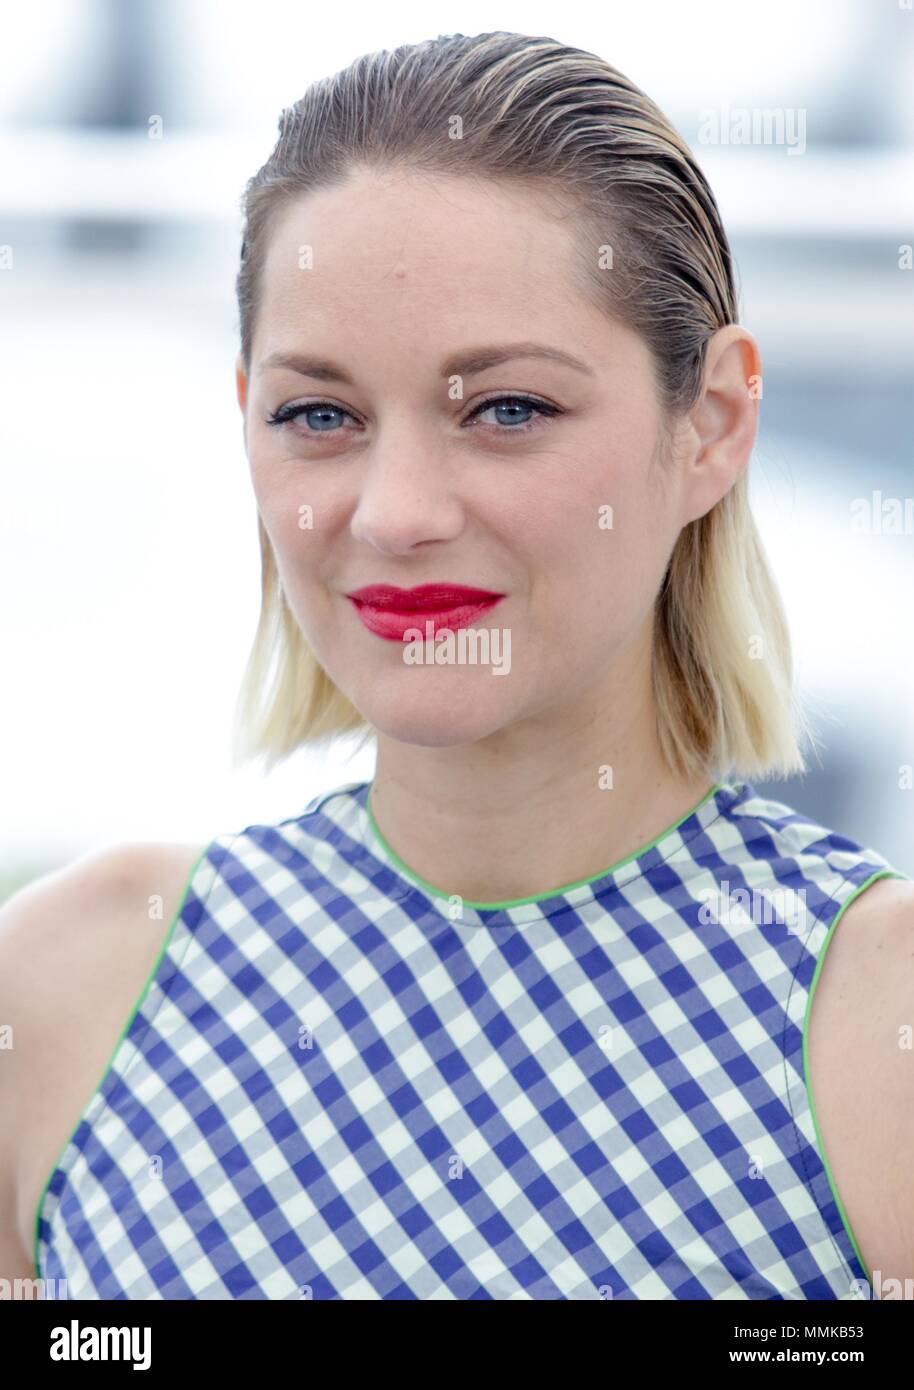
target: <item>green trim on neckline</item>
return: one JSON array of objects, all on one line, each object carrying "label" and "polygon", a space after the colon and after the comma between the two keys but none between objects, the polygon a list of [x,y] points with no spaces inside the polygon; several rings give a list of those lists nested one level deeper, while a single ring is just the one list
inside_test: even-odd
[{"label": "green trim on neckline", "polygon": [[[680,826],[721,789],[723,782],[716,782],[700,801],[674,823],[667,827],[649,842],[621,860],[593,875],[532,896],[495,902],[484,902],[462,899],[464,905],[476,910],[497,910],[515,907],[547,900],[567,893],[574,889],[587,885],[616,872],[651,849]],[[430,895],[449,901],[456,895],[445,893],[413,872],[393,849],[380,831],[371,808],[372,782],[369,786],[365,804],[367,815],[374,834],[384,852],[394,863],[403,875]]]},{"label": "green trim on neckline", "polygon": [[895,878],[904,879],[905,875],[895,870],[883,869],[876,871],[854,890],[841,906],[830,927],[820,950],[812,980],[809,987],[803,1023],[802,1054],[805,1086],[815,1134],[824,1171],[837,1209],[856,1256],[865,1273],[868,1283],[873,1286],[873,1277],[864,1260],[843,1205],[827,1159],[814,1108],[810,1073],[808,1044],[809,1022],[814,994],[828,949],[836,929],[847,908],[873,883],[883,878]]}]

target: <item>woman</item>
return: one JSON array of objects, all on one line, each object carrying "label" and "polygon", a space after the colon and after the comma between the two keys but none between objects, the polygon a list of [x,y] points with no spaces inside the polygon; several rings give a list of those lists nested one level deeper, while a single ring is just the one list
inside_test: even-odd
[{"label": "woman", "polygon": [[[33,1235],[36,1272],[81,1298],[849,1299],[914,1272],[909,1081],[896,1030],[909,1021],[914,889],[879,854],[758,795],[749,779],[803,770],[786,624],[748,506],[746,470],[757,428],[759,348],[738,319],[731,255],[713,196],[685,144],[645,94],[599,58],[544,38],[501,33],[448,37],[362,58],[284,111],[276,149],[246,189],[236,384],[259,516],[264,604],[239,708],[244,751],[275,761],[307,742],[360,728],[378,737],[375,778],[314,795],[303,815],[218,836],[205,846],[120,846],[21,893],[5,912],[6,1014],[18,1020],[15,1068],[5,1083],[24,1138],[7,1144],[7,1199],[18,1230],[11,1268]],[[72,1058],[46,1038],[50,1007],[58,1037],[82,1030]]]}]

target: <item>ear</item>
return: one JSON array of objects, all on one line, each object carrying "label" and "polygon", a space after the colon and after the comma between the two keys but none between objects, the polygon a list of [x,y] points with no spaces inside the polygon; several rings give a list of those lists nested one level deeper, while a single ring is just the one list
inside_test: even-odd
[{"label": "ear", "polygon": [[684,486],[686,507],[683,524],[706,514],[735,483],[748,464],[757,433],[758,405],[762,390],[761,361],[757,343],[750,333],[740,325],[728,325],[716,332],[707,344],[703,391],[698,401],[689,413],[691,429]]},{"label": "ear", "polygon": [[246,410],[247,388],[247,378],[242,355],[239,353],[236,359],[235,369],[236,371],[236,394],[243,416]]}]

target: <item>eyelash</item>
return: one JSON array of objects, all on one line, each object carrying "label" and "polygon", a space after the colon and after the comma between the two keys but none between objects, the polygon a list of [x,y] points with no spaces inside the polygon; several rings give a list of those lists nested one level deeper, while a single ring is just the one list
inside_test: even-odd
[{"label": "eyelash", "polygon": [[[494,406],[501,404],[521,404],[530,406],[547,418],[563,414],[560,408],[531,397],[516,394],[491,397],[476,407],[468,418],[472,420]],[[317,400],[304,403],[295,403],[282,406],[266,417],[265,424],[283,426],[292,422],[301,414],[325,407],[353,417],[350,412],[330,401]],[[502,435],[526,435],[538,426],[531,421],[511,426],[490,426]],[[335,432],[308,430],[303,437],[317,438],[322,434]]]}]

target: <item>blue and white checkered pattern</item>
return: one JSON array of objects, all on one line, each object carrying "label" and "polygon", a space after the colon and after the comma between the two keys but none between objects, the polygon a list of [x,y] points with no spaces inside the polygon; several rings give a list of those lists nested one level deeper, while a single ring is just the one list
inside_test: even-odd
[{"label": "blue and white checkered pattern", "polygon": [[[865,1275],[823,1164],[804,1077],[803,1028],[815,966],[841,909],[873,879],[895,874],[883,857],[813,823],[744,783],[723,783],[651,847],[596,878],[538,900],[494,909],[455,904],[412,877],[378,836],[365,804],[370,783],[351,783],[314,799],[302,816],[216,838],[199,862],[155,973],[97,1091],[88,1102],[39,1204],[36,1234],[38,1273],[67,1283],[69,1298],[560,1299],[851,1299]],[[728,910],[707,911],[724,885],[752,896]]]}]

